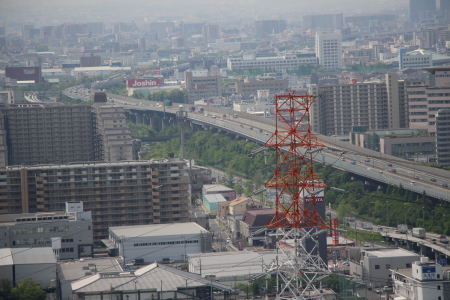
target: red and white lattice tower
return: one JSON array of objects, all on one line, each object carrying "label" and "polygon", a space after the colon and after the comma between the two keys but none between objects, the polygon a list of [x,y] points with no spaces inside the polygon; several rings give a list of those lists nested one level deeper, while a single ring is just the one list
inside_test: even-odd
[{"label": "red and white lattice tower", "polygon": [[267,271],[277,273],[278,286],[277,299],[324,299],[321,290],[318,286],[321,280],[329,274],[328,268],[319,254],[318,234],[323,232],[328,227],[322,217],[316,211],[316,200],[326,186],[314,172],[313,167],[313,155],[324,146],[311,131],[310,122],[310,110],[315,97],[308,95],[298,95],[290,94],[276,96],[276,131],[266,143],[266,146],[274,148],[276,152],[276,163],[274,175],[266,182],[266,188],[276,188],[276,212],[272,220],[267,226],[277,229],[277,260],[273,262]]}]

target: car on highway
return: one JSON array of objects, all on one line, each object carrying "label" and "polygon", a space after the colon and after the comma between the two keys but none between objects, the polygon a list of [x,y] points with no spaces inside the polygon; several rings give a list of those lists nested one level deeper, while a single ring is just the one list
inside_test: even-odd
[{"label": "car on highway", "polygon": [[226,242],[229,243],[231,242],[231,239],[229,238],[227,238]]},{"label": "car on highway", "polygon": [[446,183],[444,183],[440,186],[447,188],[448,188],[448,184]]},{"label": "car on highway", "polygon": [[436,244],[436,239],[432,238],[434,239],[431,239],[431,243],[434,244]]},{"label": "car on highway", "polygon": [[356,161],[352,161],[351,164],[356,165]]},{"label": "car on highway", "polygon": [[391,169],[390,172],[396,173],[396,169]]},{"label": "car on highway", "polygon": [[432,182],[436,182],[437,180],[434,178],[430,178],[431,183]]},{"label": "car on highway", "polygon": [[343,157],[340,158],[341,161],[345,161],[345,158]]},{"label": "car on highway", "polygon": [[419,179],[419,177],[420,176],[416,175],[415,174],[414,179]]},{"label": "car on highway", "polygon": [[393,166],[392,163],[388,163],[387,165],[388,167],[392,167]]}]

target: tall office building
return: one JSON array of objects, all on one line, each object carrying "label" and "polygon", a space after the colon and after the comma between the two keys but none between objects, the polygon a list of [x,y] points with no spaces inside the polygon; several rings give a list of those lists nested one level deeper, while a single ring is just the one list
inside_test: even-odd
[{"label": "tall office building", "polygon": [[323,33],[317,32],[315,38],[315,47],[316,55],[319,64],[327,70],[335,70],[343,67],[342,58],[342,37],[341,33]]},{"label": "tall office building", "polygon": [[409,0],[409,4],[410,20],[413,21],[419,21],[425,19],[430,19],[435,16],[434,15],[436,12],[436,0]]},{"label": "tall office building", "polygon": [[0,214],[10,214],[60,211],[65,209],[65,203],[72,201],[83,201],[84,210],[92,213],[93,232],[94,240],[99,240],[108,236],[108,228],[112,226],[137,225],[182,222],[188,221],[189,216],[188,169],[186,160],[174,158],[145,161],[48,165],[10,167],[0,170]]}]

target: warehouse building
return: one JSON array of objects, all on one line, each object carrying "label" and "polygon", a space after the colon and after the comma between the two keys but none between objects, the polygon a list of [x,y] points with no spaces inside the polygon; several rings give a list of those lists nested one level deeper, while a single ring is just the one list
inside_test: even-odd
[{"label": "warehouse building", "polygon": [[119,250],[120,256],[124,258],[125,264],[138,260],[144,261],[141,263],[164,262],[180,262],[185,261],[187,254],[193,253],[210,252],[212,245],[212,235],[205,229],[199,225],[193,222],[188,223],[164,224],[137,226],[110,227],[109,232],[109,240],[104,244],[111,245]]}]

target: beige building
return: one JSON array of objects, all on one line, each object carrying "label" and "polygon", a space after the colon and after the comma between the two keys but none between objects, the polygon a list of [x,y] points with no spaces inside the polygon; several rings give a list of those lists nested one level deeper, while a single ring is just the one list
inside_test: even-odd
[{"label": "beige building", "polygon": [[95,133],[96,135],[94,140],[95,150],[97,154],[98,160],[113,162],[131,160],[133,160],[133,142],[128,128],[126,122],[126,118],[122,107],[101,103],[97,103],[92,106],[95,116],[94,120],[95,126]]},{"label": "beige building", "polygon": [[222,80],[220,75],[200,76],[194,76],[193,71],[185,71],[185,88],[187,95],[188,103],[193,103],[198,100],[211,98],[214,97],[222,97]]},{"label": "beige building", "polygon": [[108,236],[108,227],[116,226],[186,222],[189,217],[188,169],[186,161],[174,158],[145,161],[122,162],[108,163],[93,163],[62,165],[41,165],[25,167],[10,167],[0,170],[0,214],[47,212],[65,210],[65,202],[72,201],[83,201],[84,209],[92,212],[93,235],[95,240],[99,240]]},{"label": "beige building", "polygon": [[268,90],[271,95],[283,93],[288,91],[288,85],[289,81],[284,79],[282,80],[278,80],[270,78],[259,80],[253,77],[247,77],[244,81],[240,81],[236,82],[236,94],[240,94],[247,97],[252,94],[257,95],[257,90]]}]

